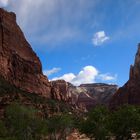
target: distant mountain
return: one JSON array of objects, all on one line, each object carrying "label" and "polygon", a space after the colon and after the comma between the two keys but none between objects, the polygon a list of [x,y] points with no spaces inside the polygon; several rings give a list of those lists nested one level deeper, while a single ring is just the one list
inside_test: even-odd
[{"label": "distant mountain", "polygon": [[118,86],[117,85],[113,85],[101,83],[97,83],[93,84],[84,84],[80,85],[80,87],[86,89],[88,94],[92,97],[93,97],[97,100],[98,104],[103,104],[108,105],[110,99],[114,94],[117,90],[118,88]]},{"label": "distant mountain", "polygon": [[129,79],[125,85],[123,87],[119,88],[117,92],[115,93],[110,102],[110,107],[113,108],[114,108],[123,104],[140,105],[140,44],[138,44],[138,50],[136,54],[135,59],[134,65],[131,65],[130,70],[130,74]]},{"label": "distant mountain", "polygon": [[68,101],[72,104],[74,104],[78,106],[79,107],[86,108],[84,109],[89,109],[96,106],[97,105],[101,104],[106,105],[108,105],[109,101],[116,91],[117,91],[118,87],[117,85],[111,85],[99,83],[91,84],[83,84],[77,87],[63,80],[57,80],[55,81],[51,81],[51,82],[53,89],[54,89],[52,94],[55,99]]}]

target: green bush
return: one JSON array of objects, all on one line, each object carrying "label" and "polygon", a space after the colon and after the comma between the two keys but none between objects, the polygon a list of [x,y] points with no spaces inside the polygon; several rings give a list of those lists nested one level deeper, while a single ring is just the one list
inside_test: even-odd
[{"label": "green bush", "polygon": [[67,135],[70,133],[73,128],[73,121],[71,115],[67,114],[63,114],[59,115],[55,115],[49,118],[48,117],[47,123],[48,121],[48,131],[50,135],[50,139],[55,139],[53,140],[58,139],[64,140],[63,139],[65,140]]},{"label": "green bush", "polygon": [[8,133],[13,136],[14,136],[19,140],[39,140],[42,135],[46,135],[47,133],[47,125],[46,121],[41,119],[41,118],[37,116],[38,112],[35,109],[28,107],[23,106],[16,103],[13,104],[7,107],[6,112],[6,123],[8,127],[9,132]]},{"label": "green bush", "polygon": [[107,121],[108,123],[109,112],[107,108],[102,106],[99,106],[95,108],[88,113],[87,117],[85,117],[82,121],[80,126],[80,130],[81,132],[86,134],[88,137],[92,138],[96,138],[98,140],[105,140],[109,133],[107,125],[108,124]]},{"label": "green bush", "polygon": [[116,136],[116,139],[120,140],[127,139],[131,139],[132,132],[133,133],[137,133],[137,135],[140,131],[140,116],[139,107],[132,106],[128,105],[126,107],[126,105],[121,107],[116,111],[115,111],[110,115],[109,122],[110,122],[109,124],[109,128],[112,134]]}]

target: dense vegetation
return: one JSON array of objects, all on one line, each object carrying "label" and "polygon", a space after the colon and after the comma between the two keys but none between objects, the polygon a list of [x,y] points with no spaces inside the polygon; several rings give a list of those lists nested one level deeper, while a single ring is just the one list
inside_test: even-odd
[{"label": "dense vegetation", "polygon": [[61,139],[66,139],[66,136],[70,133],[73,128],[73,120],[71,115],[65,114],[59,114],[51,116],[46,119],[42,117],[39,111],[33,108],[24,106],[17,103],[13,103],[6,108],[5,114],[5,118],[0,121],[0,140],[43,140],[48,139],[53,140],[58,139],[63,140]]},{"label": "dense vegetation", "polygon": [[[92,110],[85,114],[85,113],[79,116],[79,114],[74,112],[67,103],[54,100],[47,100],[34,94],[30,94],[20,90],[11,85],[1,78],[0,79],[0,110],[4,108],[4,117],[0,116],[0,140],[65,140],[68,135],[76,129],[82,134],[86,134],[90,139],[103,140],[109,139],[113,138],[117,140],[127,140],[131,139],[134,134],[137,139],[139,138],[140,130],[140,107],[128,105],[122,106],[114,111],[109,111],[106,107],[102,106],[97,106]],[[40,108],[40,106],[44,106],[44,109]],[[8,96],[10,99],[9,101]]]},{"label": "dense vegetation", "polygon": [[126,106],[121,106],[118,110],[111,112],[105,107],[101,106],[97,107],[90,112],[88,113],[87,117],[83,119],[80,125],[81,125],[79,130],[83,133],[87,134],[90,138],[95,138],[98,140],[104,140],[109,139],[114,137],[117,140],[127,140],[132,139],[132,135],[136,134],[135,139],[137,136],[137,140],[138,139],[140,131],[140,107],[133,106],[129,105],[124,105]]},{"label": "dense vegetation", "polygon": [[110,112],[106,107],[100,106],[98,106],[88,113],[81,118],[79,118],[69,113],[62,113],[54,115],[51,116],[47,118],[43,118],[38,110],[37,110],[33,108],[21,105],[17,103],[14,103],[6,107],[5,113],[5,117],[4,118],[0,120],[0,140],[56,140],[65,140],[68,135],[75,129],[80,130],[78,131],[82,134],[86,134],[90,139],[94,138],[98,140],[103,140],[110,139],[114,137],[117,140],[125,140],[132,139],[132,134],[136,134],[137,140],[140,132],[140,109],[139,107],[131,106],[124,106],[117,110],[118,111]]}]

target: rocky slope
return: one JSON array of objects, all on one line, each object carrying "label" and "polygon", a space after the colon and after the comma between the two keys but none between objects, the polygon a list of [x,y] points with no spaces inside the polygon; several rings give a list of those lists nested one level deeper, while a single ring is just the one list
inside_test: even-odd
[{"label": "rocky slope", "polygon": [[33,93],[39,94],[46,97],[50,97],[50,85],[47,79],[47,77],[42,74],[42,69],[41,62],[32,49],[30,45],[26,40],[24,36],[24,35],[19,27],[16,22],[16,16],[13,12],[8,12],[0,8],[0,76],[4,77],[4,78],[12,84],[19,88],[28,92]]},{"label": "rocky slope", "polygon": [[114,95],[110,102],[110,107],[113,108],[114,108],[123,104],[129,104],[136,105],[140,105],[140,44],[138,44],[138,50],[136,54],[135,59],[134,65],[131,65],[130,70],[130,74],[129,79],[126,84],[117,91]]}]

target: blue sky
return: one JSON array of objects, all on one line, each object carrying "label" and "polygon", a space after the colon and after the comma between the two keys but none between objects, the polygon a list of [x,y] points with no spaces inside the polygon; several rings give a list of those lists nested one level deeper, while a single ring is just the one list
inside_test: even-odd
[{"label": "blue sky", "polygon": [[43,66],[43,70],[44,74],[48,75],[49,79],[64,79],[76,85],[84,83],[100,82],[107,83],[115,83],[120,86],[124,84],[128,79],[129,75],[129,70],[130,66],[134,61],[134,57],[137,49],[137,45],[140,41],[140,0],[19,0],[0,0],[0,5],[5,8],[9,11],[14,11],[17,16],[17,21],[24,33],[27,39],[31,45],[34,50],[40,58]]}]

